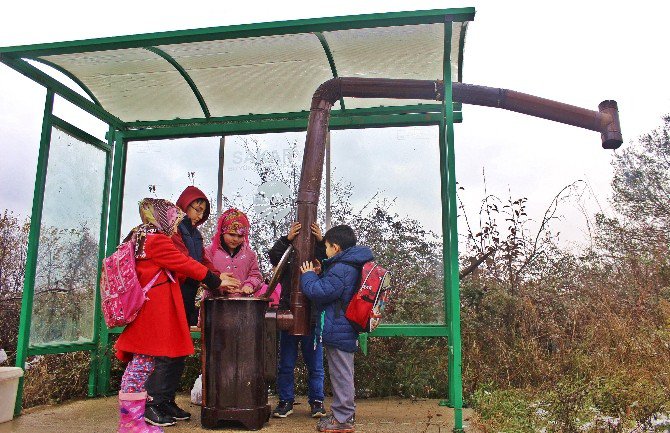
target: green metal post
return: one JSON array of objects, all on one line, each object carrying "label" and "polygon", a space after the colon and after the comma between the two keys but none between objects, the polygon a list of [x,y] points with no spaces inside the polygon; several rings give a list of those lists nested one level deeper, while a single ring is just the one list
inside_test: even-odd
[{"label": "green metal post", "polygon": [[[37,166],[29,235],[22,300],[20,323],[17,348],[16,366],[25,369],[25,364],[28,353],[33,305],[35,280],[42,214],[51,136],[51,118],[54,100],[54,93],[51,89],[47,89]],[[20,377],[15,405],[14,413],[17,417],[21,413],[22,405],[24,378]]]},{"label": "green metal post", "polygon": [[[121,131],[115,131],[109,135],[114,144],[114,149],[111,179],[111,192],[109,198],[109,215],[107,228],[106,245],[106,251],[105,255],[109,255],[115,250],[119,240],[124,184],[127,147],[124,137]],[[97,395],[107,395],[109,392],[109,380],[111,365],[108,347],[109,343],[109,331],[101,314],[98,318],[99,326],[99,336],[97,356],[99,360],[98,364]]]},{"label": "green metal post", "polygon": [[[96,283],[96,290],[94,298],[94,320],[93,341],[96,345],[96,349],[91,351],[91,359],[89,375],[89,380],[88,397],[95,397],[97,389],[98,371],[100,360],[106,351],[101,350],[100,341],[100,329],[105,325],[101,322],[102,310],[101,312],[100,281],[101,263],[106,254],[106,242],[107,220],[109,205],[109,188],[111,176],[112,160],[112,151],[106,151],[105,177],[103,191],[103,203],[100,224],[97,274]],[[114,143],[114,129],[110,126],[108,137],[108,142],[111,148]]]},{"label": "green metal post", "polygon": [[444,41],[444,56],[443,77],[444,83],[443,118],[440,124],[440,167],[442,182],[441,194],[443,210],[443,252],[445,273],[444,286],[445,308],[445,319],[447,323],[449,347],[448,361],[449,405],[454,408],[454,432],[462,432],[462,372],[460,318],[460,304],[458,266],[458,242],[456,188],[454,144],[454,121],[451,64],[451,50],[452,24],[448,22],[445,24]]},{"label": "green metal post", "polygon": [[363,354],[366,355],[368,354],[368,333],[363,333],[359,334],[358,339],[359,345]]}]

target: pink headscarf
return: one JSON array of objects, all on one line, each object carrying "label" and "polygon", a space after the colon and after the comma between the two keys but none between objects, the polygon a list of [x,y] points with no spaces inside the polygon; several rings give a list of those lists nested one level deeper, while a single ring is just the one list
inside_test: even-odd
[{"label": "pink headscarf", "polygon": [[231,208],[224,212],[220,217],[217,224],[217,228],[216,232],[212,238],[212,244],[216,250],[217,249],[221,248],[221,239],[223,234],[228,233],[244,236],[244,243],[248,244],[249,240],[249,236],[250,224],[246,214],[239,210],[234,208]]},{"label": "pink headscarf", "polygon": [[139,212],[143,224],[135,228],[132,233],[135,238],[135,254],[136,258],[146,258],[144,247],[145,241],[148,234],[160,233],[169,236],[173,235],[185,214],[182,210],[167,200],[151,198],[145,198],[139,202]]}]

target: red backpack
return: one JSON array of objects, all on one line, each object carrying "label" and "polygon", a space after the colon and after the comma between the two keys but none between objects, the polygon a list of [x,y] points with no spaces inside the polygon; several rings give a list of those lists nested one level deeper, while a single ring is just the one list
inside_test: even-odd
[{"label": "red backpack", "polygon": [[[102,266],[100,287],[102,312],[106,323],[108,327],[124,326],[133,321],[137,315],[147,299],[146,294],[156,281],[163,270],[161,269],[145,287],[141,286],[137,276],[135,264],[135,243],[130,240],[119,245],[114,253],[103,260]],[[170,273],[165,271],[169,279],[174,281]]]},{"label": "red backpack", "polygon": [[382,318],[385,305],[388,301],[390,289],[390,273],[385,269],[374,262],[370,261],[365,263],[362,268],[359,286],[357,291],[352,298],[347,307],[345,312],[345,316],[349,321],[354,329],[359,332],[371,332],[378,326]]}]

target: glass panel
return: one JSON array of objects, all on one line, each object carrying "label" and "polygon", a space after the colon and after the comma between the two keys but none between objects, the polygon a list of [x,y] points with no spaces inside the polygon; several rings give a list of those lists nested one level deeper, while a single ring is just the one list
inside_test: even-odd
[{"label": "glass panel", "polygon": [[[332,164],[331,198],[333,224],[345,223],[354,226],[362,244],[371,246],[380,263],[393,273],[396,287],[389,306],[387,323],[444,323],[443,272],[438,128],[434,126],[338,131],[331,132]],[[226,136],[224,164],[223,210],[233,206],[246,211],[252,224],[251,245],[258,255],[261,268],[266,275],[270,271],[266,252],[275,240],[286,232],[295,215],[294,199],[299,181],[305,133]],[[219,138],[213,137],[155,142],[132,143],[129,147],[122,237],[139,221],[136,202],[146,196],[164,197],[175,201],[184,187],[193,183],[205,192],[216,210],[216,202]],[[206,244],[210,243],[216,221],[215,210],[208,221],[200,227]],[[317,218],[325,231],[325,170]]]},{"label": "glass panel", "polygon": [[[127,235],[131,229],[141,223],[138,211],[138,202],[145,197],[165,198],[175,203],[183,189],[189,185],[194,185],[201,189],[213,204],[217,190],[219,137],[202,137],[171,140],[163,140],[129,143],[127,156],[122,219],[121,240]],[[215,203],[212,208],[216,209]]]},{"label": "glass panel", "polygon": [[60,130],[53,128],[46,181],[40,240],[37,259],[34,302],[32,316],[30,339],[32,345],[45,343],[90,341],[93,337],[94,298],[96,288],[98,251],[107,153]]},{"label": "glass panel", "polygon": [[[277,239],[286,234],[291,223],[296,220],[295,198],[297,194],[305,140],[305,133],[286,133],[227,137],[226,145],[226,162],[224,176],[224,197],[223,208],[236,207],[244,210],[248,214],[252,227],[250,238],[251,245],[259,259],[259,264],[264,275],[269,275],[271,268],[267,253]],[[320,203],[321,224],[323,228],[323,216],[324,202],[323,197]]]},{"label": "glass panel", "polygon": [[[261,269],[267,273],[270,268],[266,252],[278,237],[285,234],[294,216],[293,200],[297,189],[305,137],[305,133],[226,136],[225,145],[222,210],[235,206],[248,214],[252,227],[250,241],[259,258]],[[139,222],[137,202],[146,196],[166,198],[175,203],[184,187],[194,184],[209,197],[212,209],[210,219],[198,228],[203,235],[205,245],[210,245],[216,222],[219,150],[219,137],[201,138],[131,143],[129,147],[125,186],[122,231],[122,238]]]},{"label": "glass panel", "polygon": [[360,243],[371,247],[379,263],[391,271],[394,279],[394,290],[387,308],[388,318],[384,323],[444,323],[443,271],[440,184],[438,126],[331,131],[331,142],[333,185],[332,207],[334,224],[347,223],[356,228]]}]

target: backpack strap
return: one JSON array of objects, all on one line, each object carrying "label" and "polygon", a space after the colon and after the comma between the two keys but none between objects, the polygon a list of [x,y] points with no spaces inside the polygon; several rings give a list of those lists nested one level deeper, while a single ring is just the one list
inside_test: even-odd
[{"label": "backpack strap", "polygon": [[[171,282],[176,282],[176,280],[170,271],[166,269],[162,269],[166,274],[168,278]],[[159,272],[160,274],[160,271]]]},{"label": "backpack strap", "polygon": [[[339,314],[340,310],[345,313],[349,303],[360,289],[362,287],[361,276],[363,265],[359,266],[355,265],[350,265],[355,268],[358,274],[355,289],[352,294],[352,297],[349,302],[345,303],[341,297],[336,301],[335,314],[335,318],[339,318]],[[367,279],[371,273],[372,269],[366,278],[363,282],[367,281]],[[377,265],[375,263],[374,269]]]},{"label": "backpack strap", "polygon": [[154,287],[154,285],[162,272],[165,272],[167,276],[170,281],[175,282],[174,278],[171,273],[167,270],[161,268],[158,272],[146,286],[142,289],[145,296],[150,289]]}]

